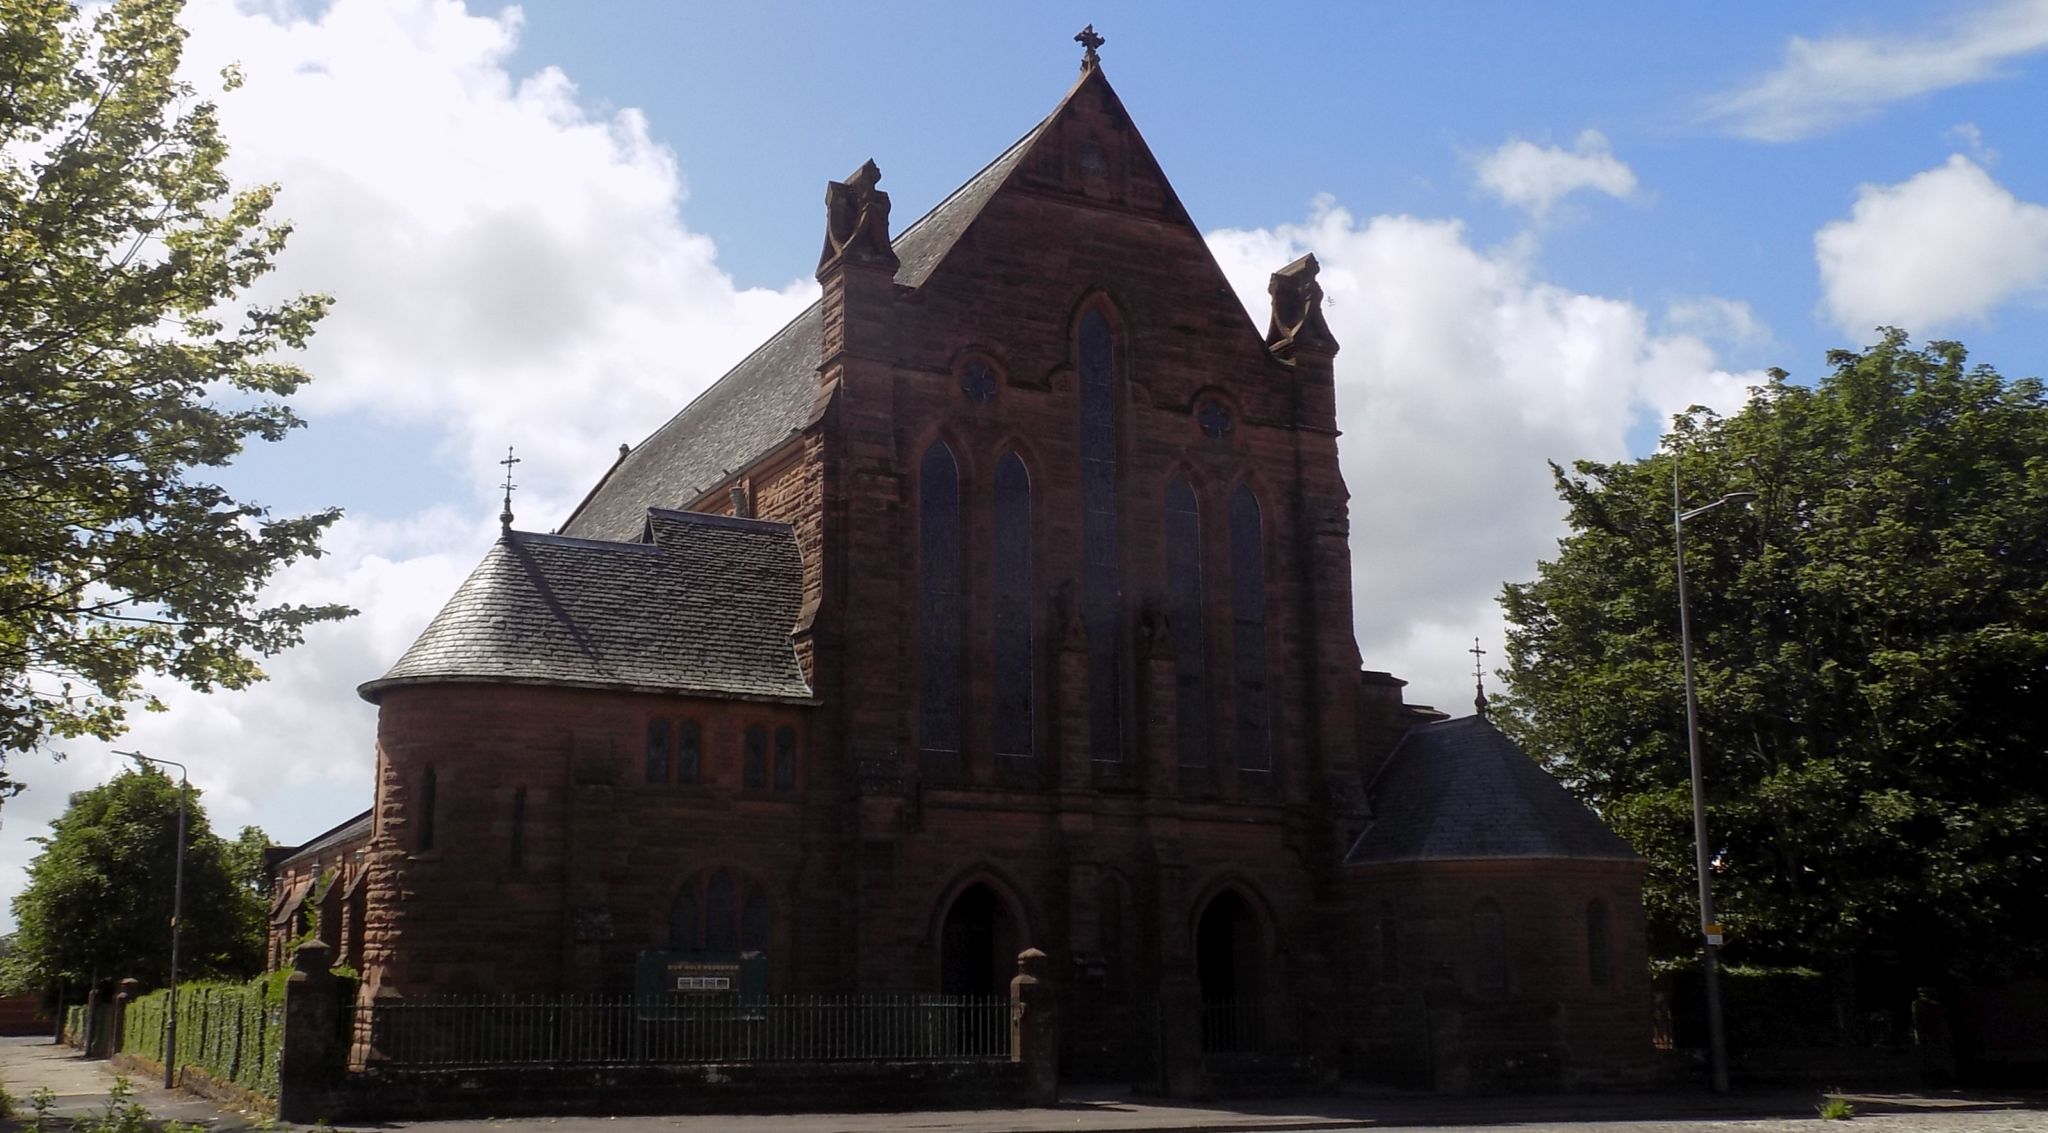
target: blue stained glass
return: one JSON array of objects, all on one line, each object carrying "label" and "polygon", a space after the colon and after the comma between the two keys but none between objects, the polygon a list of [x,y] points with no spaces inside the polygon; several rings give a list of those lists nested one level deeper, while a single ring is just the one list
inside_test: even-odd
[{"label": "blue stained glass", "polygon": [[944,442],[934,442],[924,455],[919,468],[920,532],[919,587],[919,744],[924,750],[954,752],[961,750],[961,613],[959,476],[954,456]]},{"label": "blue stained glass", "polygon": [[645,761],[645,780],[651,784],[666,784],[669,780],[670,756],[670,727],[667,719],[655,719],[648,722]]},{"label": "blue stained glass", "polygon": [[1090,751],[1095,760],[1122,760],[1121,659],[1123,644],[1118,542],[1114,339],[1102,313],[1091,310],[1084,315],[1079,326],[1084,567],[1082,612],[1089,649]]},{"label": "blue stained glass", "polygon": [[774,789],[783,792],[794,791],[796,770],[796,732],[792,726],[782,725],[777,728],[775,734],[774,771]]},{"label": "blue stained glass", "polygon": [[710,880],[707,891],[704,945],[707,950],[715,952],[730,952],[736,949],[736,899],[734,879],[729,871],[719,870]]},{"label": "blue stained glass", "polygon": [[994,662],[996,713],[993,731],[997,754],[1028,757],[1034,754],[1034,678],[1031,605],[1032,547],[1030,484],[1027,468],[1014,451],[999,461],[994,478]]},{"label": "blue stained glass", "polygon": [[1206,641],[1203,629],[1200,523],[1197,497],[1185,479],[1177,478],[1169,485],[1166,497],[1166,543],[1169,616],[1174,645],[1176,668],[1176,740],[1179,764],[1190,768],[1208,765],[1208,709],[1206,683]]},{"label": "blue stained glass", "polygon": [[1267,689],[1266,596],[1261,512],[1258,502],[1248,486],[1240,485],[1232,495],[1230,506],[1230,530],[1238,767],[1248,770],[1271,770],[1272,762],[1270,746],[1270,712]]},{"label": "blue stained glass", "polygon": [[743,743],[743,788],[749,790],[765,789],[767,782],[767,740],[765,727],[751,724],[744,732]]},{"label": "blue stained glass", "polygon": [[699,780],[701,763],[702,730],[698,721],[691,719],[682,721],[678,729],[676,740],[676,782],[695,785]]}]

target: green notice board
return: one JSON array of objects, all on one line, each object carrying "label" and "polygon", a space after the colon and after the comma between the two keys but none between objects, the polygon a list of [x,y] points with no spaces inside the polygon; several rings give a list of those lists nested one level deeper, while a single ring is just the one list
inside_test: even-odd
[{"label": "green notice board", "polygon": [[636,997],[644,1003],[686,1001],[699,998],[726,1001],[760,999],[766,995],[766,957],[764,952],[643,951],[638,954],[636,969]]}]

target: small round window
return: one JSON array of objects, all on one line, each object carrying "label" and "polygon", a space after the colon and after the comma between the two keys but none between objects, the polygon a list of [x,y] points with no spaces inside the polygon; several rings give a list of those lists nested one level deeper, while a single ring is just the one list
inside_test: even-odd
[{"label": "small round window", "polygon": [[962,391],[969,401],[978,404],[986,404],[992,401],[996,395],[997,382],[995,374],[986,364],[978,361],[971,361],[961,370],[960,383]]}]

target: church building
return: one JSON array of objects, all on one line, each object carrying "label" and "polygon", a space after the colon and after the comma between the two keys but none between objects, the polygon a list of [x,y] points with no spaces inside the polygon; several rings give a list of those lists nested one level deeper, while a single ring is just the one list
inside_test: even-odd
[{"label": "church building", "polygon": [[552,534],[506,526],[469,577],[392,669],[359,689],[379,709],[375,796],[353,899],[363,996],[630,994],[648,955],[740,956],[763,994],[1001,994],[1027,946],[1044,950],[1061,1001],[1063,1057],[1071,1074],[1200,1089],[1203,1060],[1224,1048],[1300,1051],[1335,1069],[1450,1089],[1641,1081],[1652,1057],[1640,858],[1487,721],[1403,704],[1399,679],[1363,668],[1353,630],[1350,558],[1399,533],[1352,535],[1338,455],[1336,360],[1313,255],[1274,268],[1264,329],[1250,319],[1101,68],[1091,29],[1079,77],[1048,116],[917,221],[897,226],[873,161],[827,186],[817,302],[614,463]]}]

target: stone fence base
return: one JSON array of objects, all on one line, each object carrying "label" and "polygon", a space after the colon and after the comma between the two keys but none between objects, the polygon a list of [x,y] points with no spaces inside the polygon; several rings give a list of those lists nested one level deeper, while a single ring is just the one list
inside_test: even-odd
[{"label": "stone fence base", "polygon": [[311,1104],[316,1121],[342,1122],[526,1116],[876,1111],[1026,1107],[1036,1104],[1025,1065],[1014,1062],[762,1062],[669,1066],[579,1067],[522,1066],[467,1070],[415,1069],[354,1074]]}]

